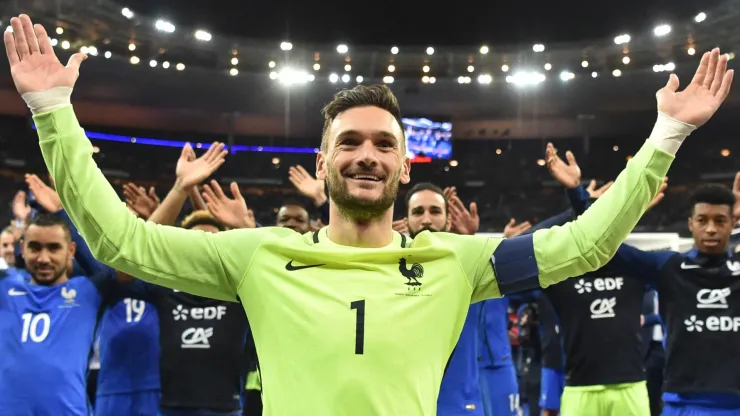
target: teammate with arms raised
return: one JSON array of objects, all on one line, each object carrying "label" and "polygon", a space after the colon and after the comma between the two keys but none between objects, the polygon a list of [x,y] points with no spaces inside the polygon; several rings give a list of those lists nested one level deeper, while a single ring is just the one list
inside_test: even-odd
[{"label": "teammate with arms raised", "polygon": [[[613,185],[582,217],[566,226],[507,240],[439,233],[420,233],[413,241],[392,230],[392,210],[399,184],[410,182],[410,168],[397,100],[386,86],[361,86],[339,93],[324,110],[325,128],[316,165],[318,179],[327,181],[330,200],[330,220],[328,226],[312,234],[301,235],[284,228],[263,228],[210,234],[144,223],[126,209],[93,161],[91,145],[77,121],[69,99],[84,55],[74,54],[66,68],[57,59],[45,30],[24,15],[10,20],[14,31],[4,33],[14,83],[34,115],[43,155],[65,208],[99,260],[143,280],[215,299],[240,300],[248,314],[260,358],[265,414],[433,415],[444,368],[459,335],[470,303],[533,287],[547,285],[602,267],[626,238],[658,190],[680,144],[695,127],[703,124],[713,115],[729,91],[732,74],[707,72],[711,60],[715,69],[719,53],[705,54],[693,83],[679,94],[675,75],[658,95],[659,116],[653,134]],[[703,86],[704,79],[716,79],[717,89]]]}]

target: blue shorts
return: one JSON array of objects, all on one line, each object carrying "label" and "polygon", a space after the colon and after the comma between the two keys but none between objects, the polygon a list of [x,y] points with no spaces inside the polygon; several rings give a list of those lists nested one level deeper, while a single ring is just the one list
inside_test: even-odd
[{"label": "blue shorts", "polygon": [[149,390],[137,392],[119,394],[101,395],[97,395],[95,403],[95,416],[127,415],[136,416],[157,416],[159,408],[160,394],[160,390]]},{"label": "blue shorts", "polygon": [[720,409],[688,404],[685,405],[672,403],[665,403],[662,416],[736,416],[740,415],[740,410],[730,409]]},{"label": "blue shorts", "polygon": [[513,365],[506,365],[499,367],[483,367],[479,369],[479,376],[483,401],[484,412],[486,416],[517,416],[519,408],[519,394],[517,378],[515,369]]},{"label": "blue shorts", "polygon": [[541,373],[541,389],[539,405],[541,409],[556,411],[560,409],[561,398],[564,388],[564,375],[563,371],[546,368],[542,368]]}]

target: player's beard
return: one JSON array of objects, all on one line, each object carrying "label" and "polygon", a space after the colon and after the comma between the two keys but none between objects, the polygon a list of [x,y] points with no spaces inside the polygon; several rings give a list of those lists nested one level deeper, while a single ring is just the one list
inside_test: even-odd
[{"label": "player's beard", "polygon": [[[56,284],[62,277],[66,275],[67,272],[66,261],[64,266],[57,270],[56,269],[50,278],[46,278],[40,279],[38,273],[40,269],[39,269],[38,265],[34,266],[32,270],[30,270],[34,283],[43,286],[52,286]],[[54,268],[53,264],[51,267]]]},{"label": "player's beard", "polygon": [[422,232],[427,231],[434,232],[438,232],[442,231],[431,226],[425,226],[418,230],[413,230],[409,229],[409,233],[411,238],[415,238],[416,236]]},{"label": "player's beard", "polygon": [[347,218],[354,221],[374,221],[379,219],[384,216],[393,205],[397,197],[400,180],[401,169],[394,173],[386,180],[380,197],[373,200],[362,199],[354,197],[349,191],[347,179],[332,165],[328,166],[327,185],[330,199],[337,207],[340,213]]}]

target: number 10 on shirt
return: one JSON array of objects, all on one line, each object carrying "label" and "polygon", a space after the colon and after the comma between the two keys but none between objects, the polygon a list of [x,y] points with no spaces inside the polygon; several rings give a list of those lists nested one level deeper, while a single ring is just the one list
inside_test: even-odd
[{"label": "number 10 on shirt", "polygon": [[356,310],[355,350],[355,354],[364,354],[364,338],[365,316],[365,300],[360,300],[351,302],[350,306],[352,310]]}]

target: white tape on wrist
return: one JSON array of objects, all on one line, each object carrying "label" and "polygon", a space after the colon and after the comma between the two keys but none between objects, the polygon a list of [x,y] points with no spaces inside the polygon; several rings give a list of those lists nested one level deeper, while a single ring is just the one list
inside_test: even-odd
[{"label": "white tape on wrist", "polygon": [[73,89],[70,87],[57,87],[43,91],[26,93],[21,96],[34,115],[46,113],[71,104],[71,96]]},{"label": "white tape on wrist", "polygon": [[648,140],[659,149],[674,156],[682,143],[697,127],[674,119],[658,111],[658,117],[653,130]]}]

